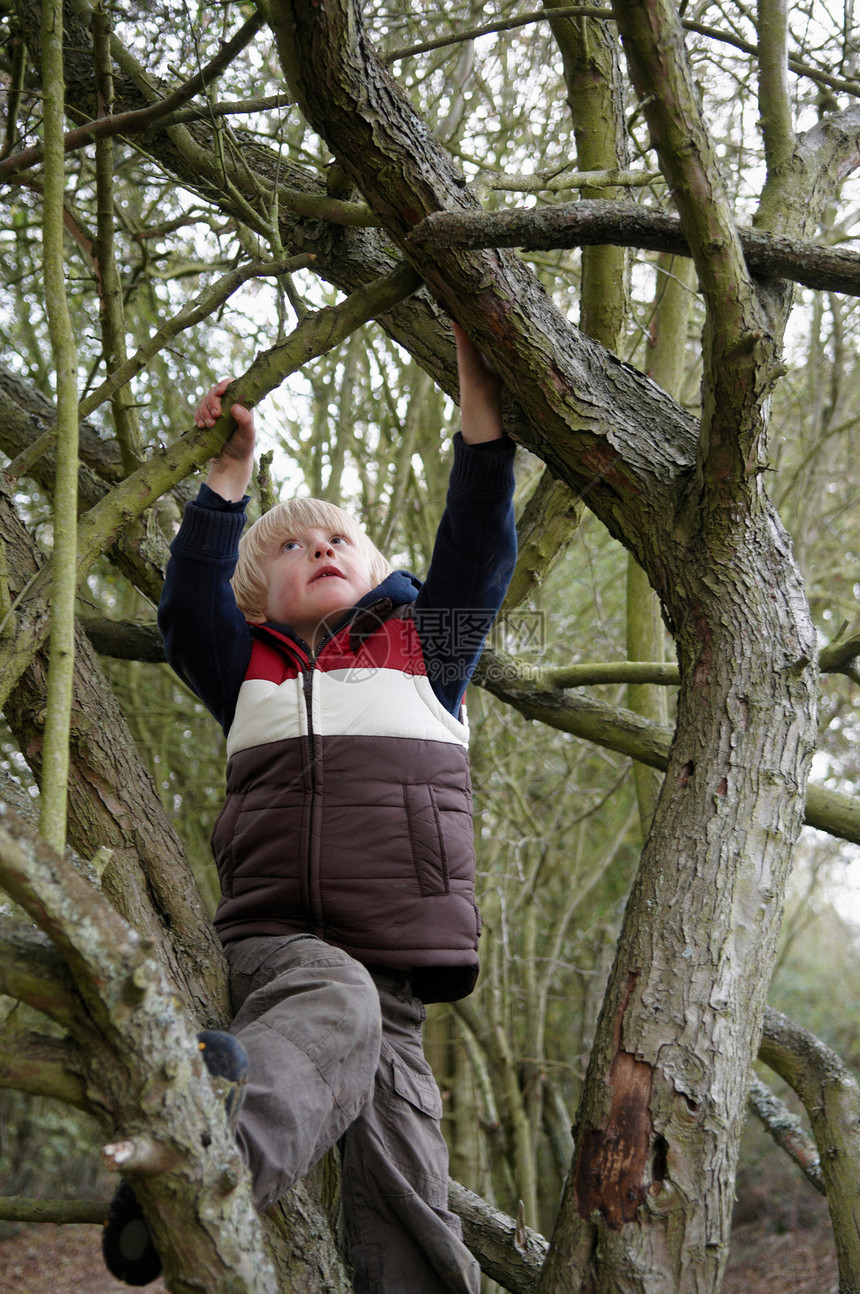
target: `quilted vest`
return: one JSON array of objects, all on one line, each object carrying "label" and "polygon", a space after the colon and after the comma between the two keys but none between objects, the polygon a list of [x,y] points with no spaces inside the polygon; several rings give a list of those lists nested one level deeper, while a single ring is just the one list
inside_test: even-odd
[{"label": "quilted vest", "polygon": [[253,649],[228,736],[227,799],[212,836],[222,892],[214,923],[223,943],[249,936],[310,932],[366,964],[412,971],[414,993],[425,1001],[454,1000],[470,993],[477,979],[479,919],[474,897],[475,868],[467,727],[438,701],[430,683],[411,609],[386,602],[364,609],[311,657],[298,643],[270,626],[252,626]]}]

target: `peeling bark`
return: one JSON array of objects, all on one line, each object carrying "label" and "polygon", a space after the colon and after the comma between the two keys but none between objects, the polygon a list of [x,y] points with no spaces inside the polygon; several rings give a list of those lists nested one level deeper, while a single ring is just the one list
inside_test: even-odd
[{"label": "peeling bark", "polygon": [[602,1127],[580,1129],[574,1167],[575,1195],[578,1212],[586,1219],[598,1212],[612,1230],[634,1221],[648,1189],[660,1190],[663,1176],[652,1175],[652,1128],[649,1114],[652,1091],[652,1068],[624,1049],[621,1043],[623,1018],[637,976],[631,974],[627,998],[619,1005],[615,1031],[616,1051],[609,1067],[607,1084],[612,1094],[607,1115]]}]

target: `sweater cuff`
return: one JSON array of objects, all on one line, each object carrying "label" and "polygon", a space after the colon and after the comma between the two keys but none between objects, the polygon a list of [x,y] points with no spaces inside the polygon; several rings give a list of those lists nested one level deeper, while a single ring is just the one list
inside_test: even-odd
[{"label": "sweater cuff", "polygon": [[194,501],[198,506],[214,510],[244,514],[246,508],[250,497],[246,495],[239,501],[233,502],[226,500],[219,494],[211,489],[206,483],[202,482],[199,488],[197,497]]},{"label": "sweater cuff", "polygon": [[516,445],[506,436],[475,444],[468,444],[459,431],[453,437],[454,459],[450,477],[450,485],[466,490],[473,494],[487,494],[510,495],[514,488],[514,464]]},{"label": "sweater cuff", "polygon": [[[171,552],[193,550],[196,555],[216,559],[235,557],[239,539],[245,524],[244,504],[231,504],[221,499],[222,508],[207,503],[198,495],[198,501],[186,503],[181,527],[171,546]],[[204,485],[200,491],[206,490],[215,501],[220,498]]]}]

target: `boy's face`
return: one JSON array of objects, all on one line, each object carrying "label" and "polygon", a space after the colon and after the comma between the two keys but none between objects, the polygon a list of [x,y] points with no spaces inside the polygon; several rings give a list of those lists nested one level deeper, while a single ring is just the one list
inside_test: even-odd
[{"label": "boy's face", "polygon": [[267,581],[265,620],[288,626],[312,647],[321,639],[327,627],[350,608],[373,587],[367,558],[346,535],[319,527],[297,527],[288,538],[271,551],[262,564],[263,574]]}]

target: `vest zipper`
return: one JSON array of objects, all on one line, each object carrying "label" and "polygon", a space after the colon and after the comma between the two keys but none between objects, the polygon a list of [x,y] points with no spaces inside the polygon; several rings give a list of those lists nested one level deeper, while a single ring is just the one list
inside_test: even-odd
[{"label": "vest zipper", "polygon": [[[315,749],[315,735],[313,721],[313,688],[317,662],[323,650],[333,638],[352,622],[348,621],[324,635],[317,648],[308,650],[308,667],[303,673],[303,696],[306,709],[307,729],[307,750],[310,802],[308,833],[305,850],[305,874],[307,893],[308,913],[313,925],[323,927],[323,913],[317,910],[314,900],[314,861],[312,855],[313,823],[316,807],[318,788],[317,761]],[[386,603],[389,599],[381,598],[361,609],[362,613]]]}]

